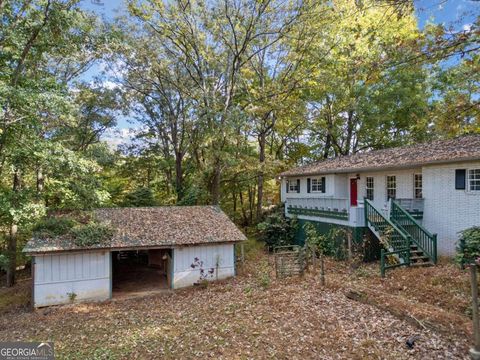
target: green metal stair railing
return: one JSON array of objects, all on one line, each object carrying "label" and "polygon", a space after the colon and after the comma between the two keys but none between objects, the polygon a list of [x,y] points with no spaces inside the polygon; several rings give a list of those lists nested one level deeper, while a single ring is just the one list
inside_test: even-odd
[{"label": "green metal stair railing", "polygon": [[390,218],[395,225],[410,235],[414,244],[435,264],[437,263],[437,234],[431,234],[416,221],[409,212],[408,212],[394,200],[392,200]]},{"label": "green metal stair railing", "polygon": [[[383,239],[388,242],[388,250],[382,249],[381,252],[381,274],[383,278],[385,275],[385,271],[388,269],[400,266],[410,265],[410,249],[412,242],[410,234],[401,229],[374,207],[372,203],[366,198],[364,202],[365,214],[365,220],[368,227],[376,231],[380,237],[384,237],[389,239]],[[387,259],[392,256],[393,256],[401,260],[393,264],[387,264]]]}]

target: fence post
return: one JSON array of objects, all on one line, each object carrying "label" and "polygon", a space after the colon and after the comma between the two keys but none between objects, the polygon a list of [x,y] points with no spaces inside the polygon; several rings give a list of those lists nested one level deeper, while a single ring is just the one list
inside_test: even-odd
[{"label": "fence post", "polygon": [[383,249],[381,249],[381,260],[380,264],[381,268],[381,277],[384,278],[385,276],[385,250]]},{"label": "fence post", "polygon": [[407,245],[406,258],[406,262],[409,267],[410,265],[410,254],[411,246],[412,242],[411,237],[409,234],[407,237]]},{"label": "fence post", "polygon": [[478,293],[477,270],[477,264],[471,264],[470,267],[472,299],[472,312],[474,335],[474,347],[470,349],[470,355],[472,359],[476,360],[480,360],[480,328],[478,310]]},{"label": "fence post", "polygon": [[433,261],[436,266],[437,263],[437,234],[433,234]]}]

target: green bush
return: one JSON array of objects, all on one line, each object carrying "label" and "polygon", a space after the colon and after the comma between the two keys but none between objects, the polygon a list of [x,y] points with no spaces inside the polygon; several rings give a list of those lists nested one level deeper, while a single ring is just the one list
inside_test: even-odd
[{"label": "green bush", "polygon": [[113,229],[107,225],[95,223],[90,223],[88,224],[79,226],[72,228],[71,232],[75,245],[80,247],[84,247],[102,244],[110,240],[114,233]]},{"label": "green bush", "polygon": [[33,232],[36,236],[45,238],[64,235],[70,232],[70,230],[78,223],[74,220],[69,218],[61,217],[49,217],[41,220],[32,228]]},{"label": "green bush", "polygon": [[149,188],[145,187],[140,187],[127,194],[123,203],[123,206],[136,207],[146,207],[158,205],[154,197],[153,191]]},{"label": "green bush", "polygon": [[5,271],[7,271],[9,262],[9,260],[6,254],[0,254],[0,270]]},{"label": "green bush", "polygon": [[461,235],[457,245],[457,254],[456,259],[459,264],[463,265],[473,263],[480,257],[480,227],[476,226],[477,227],[472,227],[462,231],[460,234]]},{"label": "green bush", "polygon": [[269,248],[280,246],[292,245],[295,241],[295,235],[298,225],[296,218],[286,218],[280,207],[280,211],[271,214],[262,222],[257,225],[257,229],[259,230],[260,240],[264,241]]}]

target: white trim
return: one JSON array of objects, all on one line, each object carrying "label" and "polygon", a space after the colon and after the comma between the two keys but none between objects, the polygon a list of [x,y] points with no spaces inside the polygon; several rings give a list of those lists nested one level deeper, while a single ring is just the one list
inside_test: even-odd
[{"label": "white trim", "polygon": [[[310,192],[313,193],[324,193],[326,192],[322,191],[322,178],[325,178],[322,176],[320,177],[318,177],[310,178]],[[313,180],[316,180],[317,182],[317,189],[320,188],[320,190],[313,190]]]},{"label": "white trim", "polygon": [[[421,199],[423,198],[423,174],[421,173],[414,173],[413,176],[413,199]],[[417,187],[416,184],[416,176],[419,175],[421,176],[421,187]],[[419,198],[416,197],[416,190],[419,189],[421,190],[421,194],[422,196]]]},{"label": "white trim", "polygon": [[[298,180],[300,179],[296,178],[298,179],[294,179],[294,181],[290,180],[288,180],[288,192],[294,192],[294,193],[298,192]],[[293,184],[293,188],[292,186]]]},{"label": "white trim", "polygon": [[397,189],[398,191],[397,182],[397,177],[395,174],[387,175],[389,174],[385,175],[385,189],[386,199],[387,201],[391,199],[388,194],[389,187],[388,184],[388,178],[390,177],[394,177],[395,179],[395,189],[394,187],[395,193],[395,199],[397,196]]},{"label": "white trim", "polygon": [[[375,197],[375,177],[373,176],[366,176],[365,179],[365,194],[366,198],[370,200],[370,201],[374,201]],[[368,196],[368,190],[372,190],[372,195],[371,200]],[[369,185],[368,179],[371,179],[372,181],[372,185],[371,189],[368,185]]]},{"label": "white trim", "polygon": [[[480,195],[480,189],[478,190],[473,190],[471,189],[470,178],[470,172],[473,171],[480,171],[480,168],[467,168],[466,171],[466,192],[469,194],[476,195]],[[475,180],[477,180],[476,178]],[[480,178],[479,179],[480,181]]]}]

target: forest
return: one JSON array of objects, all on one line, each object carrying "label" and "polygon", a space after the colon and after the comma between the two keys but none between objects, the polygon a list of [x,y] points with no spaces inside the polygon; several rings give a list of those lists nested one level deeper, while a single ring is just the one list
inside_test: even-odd
[{"label": "forest", "polygon": [[[126,0],[125,11],[108,20],[83,7],[80,0],[0,0],[0,225],[0,268],[13,272],[24,260],[21,250],[37,221],[53,210],[89,209],[103,207],[218,204],[239,226],[250,227],[261,220],[266,210],[279,202],[278,173],[293,166],[338,156],[480,131],[480,16],[469,13],[476,21],[464,26],[431,22],[420,28],[414,3],[408,0],[339,0],[327,1],[295,0],[226,0],[196,1]],[[132,124],[126,140],[117,145],[108,140],[118,136],[119,122]],[[92,81],[85,76],[94,68],[101,69]]]}]

